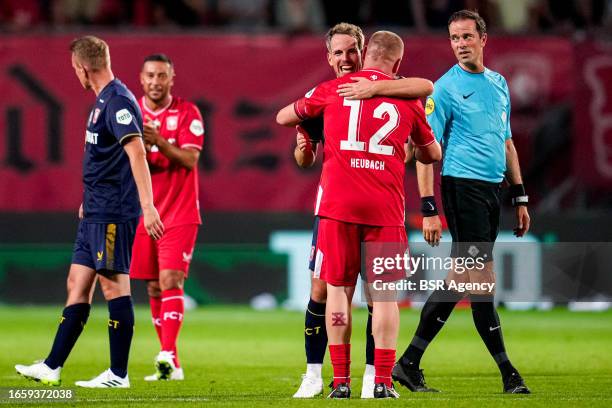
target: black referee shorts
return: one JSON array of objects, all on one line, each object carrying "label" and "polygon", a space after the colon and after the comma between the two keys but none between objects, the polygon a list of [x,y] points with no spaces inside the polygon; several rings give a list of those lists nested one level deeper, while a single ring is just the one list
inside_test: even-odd
[{"label": "black referee shorts", "polygon": [[444,212],[453,242],[451,253],[451,257],[481,257],[487,262],[493,260],[492,250],[499,231],[501,197],[501,183],[492,183],[480,180],[442,176],[441,188]]}]

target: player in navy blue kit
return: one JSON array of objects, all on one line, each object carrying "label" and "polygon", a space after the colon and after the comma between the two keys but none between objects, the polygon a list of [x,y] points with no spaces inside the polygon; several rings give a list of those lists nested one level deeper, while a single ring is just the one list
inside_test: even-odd
[{"label": "player in navy blue kit", "polygon": [[142,138],[142,118],[135,96],[112,74],[108,45],[101,39],[91,36],[74,39],[70,46],[73,68],[84,89],[94,91],[97,98],[87,121],[83,167],[84,198],[79,211],[80,222],[67,281],[68,296],[51,351],[44,361],[29,366],[15,365],[17,372],[25,377],[49,385],[61,385],[60,371],[88,319],[95,282],[99,280],[109,311],[110,368],[90,381],[76,381],[77,386],[92,388],[128,388],[130,384],[127,372],[129,352],[133,333],[134,316],[130,290],[129,271],[133,239],[142,209],[145,227],[149,235],[156,239],[162,236],[164,228],[153,202],[151,179],[146,160],[146,153]]}]

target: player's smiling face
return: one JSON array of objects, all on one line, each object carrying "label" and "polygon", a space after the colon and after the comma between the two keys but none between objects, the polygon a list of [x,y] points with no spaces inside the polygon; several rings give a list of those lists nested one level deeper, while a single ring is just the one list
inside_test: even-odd
[{"label": "player's smiling face", "polygon": [[146,98],[155,104],[159,106],[167,104],[173,83],[174,72],[172,67],[168,63],[160,61],[146,61],[143,66],[140,77],[141,84]]},{"label": "player's smiling face", "polygon": [[335,34],[331,39],[327,56],[329,64],[334,71],[337,77],[341,77],[349,73],[353,73],[359,71],[362,63],[361,58],[361,50],[358,49],[357,40],[352,36],[344,34]]},{"label": "player's smiling face", "polygon": [[476,21],[469,19],[465,19],[452,22],[449,26],[449,32],[451,45],[458,62],[466,69],[470,71],[479,72],[484,68],[483,63],[483,50],[486,43],[487,37],[486,33],[481,37],[476,28]]}]

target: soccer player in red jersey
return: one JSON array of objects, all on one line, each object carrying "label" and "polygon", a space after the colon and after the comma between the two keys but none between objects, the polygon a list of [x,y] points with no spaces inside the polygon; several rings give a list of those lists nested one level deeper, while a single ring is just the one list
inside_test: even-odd
[{"label": "soccer player in red jersey", "polygon": [[[351,318],[350,305],[357,277],[361,268],[361,242],[392,242],[407,246],[404,222],[404,162],[406,154],[404,147],[410,137],[416,148],[416,159],[428,163],[441,159],[441,149],[427,124],[422,104],[417,100],[403,100],[385,97],[377,97],[360,101],[344,99],[337,94],[338,85],[350,81],[350,78],[341,78],[318,85],[296,102],[282,109],[276,117],[280,125],[293,126],[308,118],[323,116],[325,133],[324,160],[315,213],[320,217],[317,254],[315,264],[323,280],[327,282],[326,324],[331,358],[334,371],[333,389],[329,398],[348,398],[350,394],[350,348]],[[376,346],[374,359],[376,374],[374,398],[398,397],[391,384],[391,371],[395,358],[395,349],[399,324],[399,314],[396,302],[373,301],[373,332]],[[364,69],[351,76],[367,78],[374,81],[391,79],[398,71],[403,53],[403,43],[400,37],[390,32],[376,32],[371,38],[364,59]]]},{"label": "soccer player in red jersey", "polygon": [[[315,256],[317,247],[318,217],[314,218],[311,254],[309,265],[311,280],[311,289],[310,298],[305,313],[305,322],[304,333],[307,368],[299,388],[293,396],[295,398],[312,398],[323,391],[322,365],[327,344],[327,335],[325,327],[326,284],[315,272]],[[338,23],[326,33],[327,61],[337,78],[359,71],[362,66],[362,53],[365,40],[362,31],[358,26],[347,23]],[[389,81],[370,81],[360,77],[355,84],[360,86],[358,95],[362,97],[371,97],[376,95],[406,98],[425,97],[433,92],[433,84],[429,80],[421,78],[405,78]],[[296,162],[302,168],[310,167],[315,163],[318,145],[324,143],[323,132],[323,118],[319,117],[302,122],[298,129],[294,154]],[[362,384],[361,398],[373,398],[374,378],[374,340],[372,336],[372,306],[368,305],[369,314],[366,329],[366,364]]]},{"label": "soccer player in red jersey", "polygon": [[144,378],[148,381],[167,380],[182,380],[184,376],[178,357],[176,342],[183,321],[184,311],[184,281],[187,276],[194,248],[198,227],[201,222],[198,198],[198,179],[197,164],[204,137],[204,128],[201,114],[195,105],[171,94],[175,74],[172,61],[164,54],[155,54],[145,58],[140,77],[144,95],[139,101],[144,123],[144,138],[147,149],[147,158],[152,176],[154,200],[166,228],[163,239],[155,241],[146,235],[141,223],[137,229],[130,272],[131,278],[146,280],[153,322],[161,345],[161,350],[156,358],[156,373]]}]

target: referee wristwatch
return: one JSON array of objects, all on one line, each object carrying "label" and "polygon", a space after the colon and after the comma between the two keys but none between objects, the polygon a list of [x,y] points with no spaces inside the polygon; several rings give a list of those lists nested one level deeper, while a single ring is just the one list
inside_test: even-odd
[{"label": "referee wristwatch", "polygon": [[524,206],[528,206],[529,198],[525,191],[524,184],[516,184],[510,186],[509,190],[511,198],[512,205],[513,207]]}]

